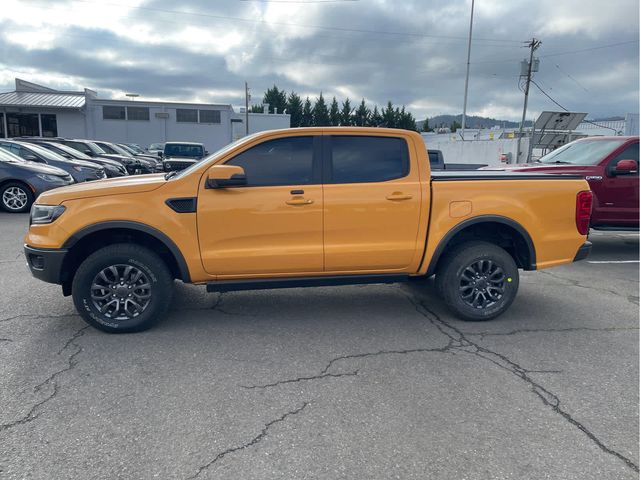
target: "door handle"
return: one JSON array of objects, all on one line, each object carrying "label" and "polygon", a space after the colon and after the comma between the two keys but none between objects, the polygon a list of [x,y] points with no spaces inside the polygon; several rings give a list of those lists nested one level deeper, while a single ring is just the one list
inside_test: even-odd
[{"label": "door handle", "polygon": [[400,192],[395,192],[391,194],[386,196],[387,201],[388,200],[395,201],[408,200],[414,197],[410,194],[403,194]]},{"label": "door handle", "polygon": [[315,202],[313,200],[307,199],[293,199],[285,202],[286,204],[294,206],[307,205],[312,204]]}]

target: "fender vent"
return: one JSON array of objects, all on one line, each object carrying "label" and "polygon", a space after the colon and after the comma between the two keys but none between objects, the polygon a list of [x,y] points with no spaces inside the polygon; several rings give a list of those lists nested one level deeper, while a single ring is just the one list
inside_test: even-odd
[{"label": "fender vent", "polygon": [[185,198],[175,198],[166,200],[166,204],[173,210],[178,213],[195,213],[197,206],[197,197],[187,197]]}]

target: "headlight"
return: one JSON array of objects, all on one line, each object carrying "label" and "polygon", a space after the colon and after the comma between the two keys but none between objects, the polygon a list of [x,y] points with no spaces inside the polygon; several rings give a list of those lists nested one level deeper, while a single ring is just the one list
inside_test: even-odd
[{"label": "headlight", "polygon": [[59,217],[65,211],[65,207],[61,205],[54,206],[48,205],[44,205],[34,204],[31,209],[30,216],[30,224],[46,224],[51,223]]},{"label": "headlight", "polygon": [[54,183],[62,183],[62,184],[66,183],[65,178],[54,175],[44,174],[36,174],[37,177],[47,182]]}]

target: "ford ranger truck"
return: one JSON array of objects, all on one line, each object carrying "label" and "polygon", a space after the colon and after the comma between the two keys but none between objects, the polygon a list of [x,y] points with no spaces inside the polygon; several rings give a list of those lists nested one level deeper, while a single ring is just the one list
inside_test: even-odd
[{"label": "ford ranger truck", "polygon": [[592,247],[587,238],[592,198],[587,182],[578,176],[500,172],[431,172],[426,148],[419,133],[396,129],[342,127],[285,129],[254,134],[228,145],[181,172],[109,179],[54,190],[40,195],[31,211],[29,230],[25,238],[25,254],[33,276],[62,286],[63,295],[70,295],[84,321],[106,332],[129,332],[147,329],[165,314],[171,302],[174,280],[205,285],[212,292],[297,287],[404,282],[417,277],[436,276],[436,286],[446,304],[460,319],[487,320],[503,313],[514,300],[519,284],[519,269],[534,270],[562,265],[585,258]]},{"label": "ford ranger truck", "polygon": [[587,180],[594,195],[591,228],[598,230],[623,230],[638,231],[640,222],[639,169],[639,136],[617,136],[615,137],[590,137],[574,141],[555,150],[531,164],[515,164],[498,167],[487,167],[482,170],[505,170],[532,173],[572,174],[582,176]]}]

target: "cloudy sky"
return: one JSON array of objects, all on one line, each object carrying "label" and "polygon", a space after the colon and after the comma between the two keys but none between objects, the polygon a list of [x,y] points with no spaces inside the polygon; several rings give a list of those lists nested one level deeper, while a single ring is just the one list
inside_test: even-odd
[{"label": "cloudy sky", "polygon": [[[92,88],[105,98],[124,98],[124,92],[137,92],[142,98],[244,104],[244,80],[249,81],[255,104],[260,102],[265,89],[273,84],[315,99],[321,90],[326,97],[365,99],[369,104],[402,103],[419,119],[439,114],[454,114],[462,112],[468,28],[471,0],[72,0],[3,0],[0,12],[0,92],[13,90],[15,77],[61,89]],[[638,112],[639,92],[638,0],[476,0],[472,42],[468,113],[514,120],[521,116],[523,95],[518,86],[519,63],[528,53],[523,43],[535,36],[543,42],[536,55],[540,57],[540,70],[535,76],[536,83],[566,109],[588,112],[592,118]],[[543,110],[558,108],[532,85],[529,119]]]}]

